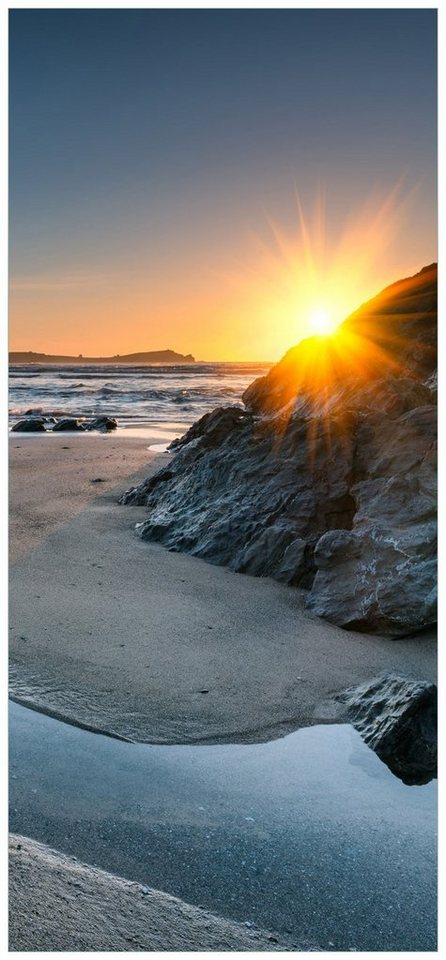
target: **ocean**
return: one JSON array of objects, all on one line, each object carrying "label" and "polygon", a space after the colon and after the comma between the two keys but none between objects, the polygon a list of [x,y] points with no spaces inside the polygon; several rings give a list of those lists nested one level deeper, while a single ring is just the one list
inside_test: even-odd
[{"label": "ocean", "polygon": [[119,428],[165,427],[176,434],[186,429],[204,414],[218,406],[241,403],[242,393],[254,379],[267,373],[271,365],[251,363],[196,363],[188,365],[169,366],[153,365],[128,366],[104,365],[11,365],[9,371],[9,419],[11,425],[31,410],[50,416],[90,417],[104,415],[116,417]]}]

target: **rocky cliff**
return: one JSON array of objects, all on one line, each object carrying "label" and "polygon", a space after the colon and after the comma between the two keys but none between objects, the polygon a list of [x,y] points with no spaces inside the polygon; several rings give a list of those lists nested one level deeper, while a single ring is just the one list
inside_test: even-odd
[{"label": "rocky cliff", "polygon": [[292,348],[267,376],[256,380],[243,395],[244,407],[219,408],[198,421],[173,447],[174,455],[168,467],[123,495],[120,502],[146,504],[149,518],[137,527],[140,536],[248,574],[272,577],[308,590],[307,605],[314,613],[344,627],[397,636],[417,631],[436,620],[436,372],[437,272],[435,264],[391,286],[351,315],[332,337],[311,338]]}]

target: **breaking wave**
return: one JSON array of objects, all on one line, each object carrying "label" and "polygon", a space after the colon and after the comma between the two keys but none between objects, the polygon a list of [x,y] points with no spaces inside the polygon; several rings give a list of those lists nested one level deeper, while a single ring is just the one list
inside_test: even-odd
[{"label": "breaking wave", "polygon": [[64,415],[81,416],[109,415],[117,418],[121,425],[171,422],[174,411],[175,420],[187,426],[216,406],[240,402],[243,392],[252,380],[268,371],[270,365],[258,364],[196,364],[173,366],[133,366],[91,365],[79,366],[33,365],[31,371],[28,365],[11,365],[9,373],[10,420],[14,421],[30,411],[56,416],[62,409]]}]

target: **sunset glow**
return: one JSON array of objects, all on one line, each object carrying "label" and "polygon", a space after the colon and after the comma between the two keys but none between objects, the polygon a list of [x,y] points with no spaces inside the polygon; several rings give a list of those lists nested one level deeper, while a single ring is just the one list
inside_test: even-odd
[{"label": "sunset glow", "polygon": [[326,336],[331,335],[335,331],[337,324],[328,310],[323,308],[319,308],[314,310],[309,317],[312,334],[319,336]]},{"label": "sunset glow", "polygon": [[[393,284],[373,298],[372,303],[361,308],[330,333],[307,338],[288,351],[275,369],[275,386],[271,393],[271,413],[280,406],[282,413],[276,422],[278,446],[290,420],[297,411],[309,418],[309,432],[317,431],[323,421],[326,443],[330,446],[333,430],[340,440],[355,408],[355,398],[358,393],[364,402],[368,383],[373,386],[377,378],[381,379],[384,402],[399,404],[401,387],[397,378],[412,377],[405,358],[410,352],[410,323],[403,334],[401,321],[411,318],[414,303],[419,295],[420,273]],[[425,345],[419,345],[419,360],[425,359],[427,370],[432,354],[432,345],[428,339]],[[423,269],[423,283],[435,284],[437,268],[435,263]],[[407,304],[407,315],[393,312],[392,302],[397,295],[402,305]],[[341,387],[350,382],[350,394],[348,398]],[[317,415],[312,416],[313,408]]]},{"label": "sunset glow", "polygon": [[[262,234],[246,236],[230,266],[227,251],[202,254],[205,271],[189,250],[182,264],[165,261],[156,276],[128,275],[126,270],[117,270],[113,276],[84,274],[48,277],[11,277],[11,348],[100,355],[171,347],[202,359],[277,360],[290,346],[309,336],[329,336],[352,311],[383,288],[395,275],[395,266],[389,267],[389,252],[400,244],[417,192],[405,190],[399,183],[386,195],[371,195],[355,211],[349,210],[334,223],[330,212],[331,204],[320,189],[314,201],[305,208],[299,197],[295,197],[295,216],[292,230],[266,217]],[[64,317],[63,331],[58,318]]]},{"label": "sunset glow", "polygon": [[[109,355],[170,348],[202,360],[275,361],[293,344],[315,333],[314,313],[327,311],[330,329],[396,277],[409,275],[436,258],[435,101],[434,57],[429,54],[432,30],[417,23],[407,34],[388,26],[398,12],[377,17],[373,11],[326,12],[322,31],[317,10],[304,13],[306,37],[296,57],[302,14],[295,10],[265,11],[259,18],[250,10],[177,11],[174,18],[161,11],[12,11],[11,146],[10,350],[89,355]],[[370,28],[380,55],[380,74],[368,56]]]},{"label": "sunset glow", "polygon": [[232,288],[235,308],[249,318],[255,313],[259,338],[266,325],[274,334],[276,346],[272,355],[279,356],[290,346],[307,337],[332,335],[346,317],[391,281],[386,265],[391,251],[400,243],[417,196],[416,188],[409,191],[401,180],[386,194],[375,193],[364,199],[355,209],[346,211],[342,220],[334,224],[331,214],[332,201],[321,188],[312,203],[305,206],[296,192],[294,199],[295,219],[294,229],[287,229],[270,218],[263,236],[252,237],[250,250],[238,272],[221,276],[221,290]]}]

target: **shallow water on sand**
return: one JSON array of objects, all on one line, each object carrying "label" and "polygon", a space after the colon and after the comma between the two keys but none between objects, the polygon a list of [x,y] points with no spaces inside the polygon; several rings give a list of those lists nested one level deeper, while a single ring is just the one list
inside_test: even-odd
[{"label": "shallow water on sand", "polygon": [[298,944],[304,937],[323,950],[434,950],[436,938],[436,783],[410,788],[395,778],[350,726],[314,726],[266,744],[171,746],[126,743],[79,729],[12,703],[10,707],[10,829],[41,841],[96,866],[165,891],[224,916],[266,928]]}]

